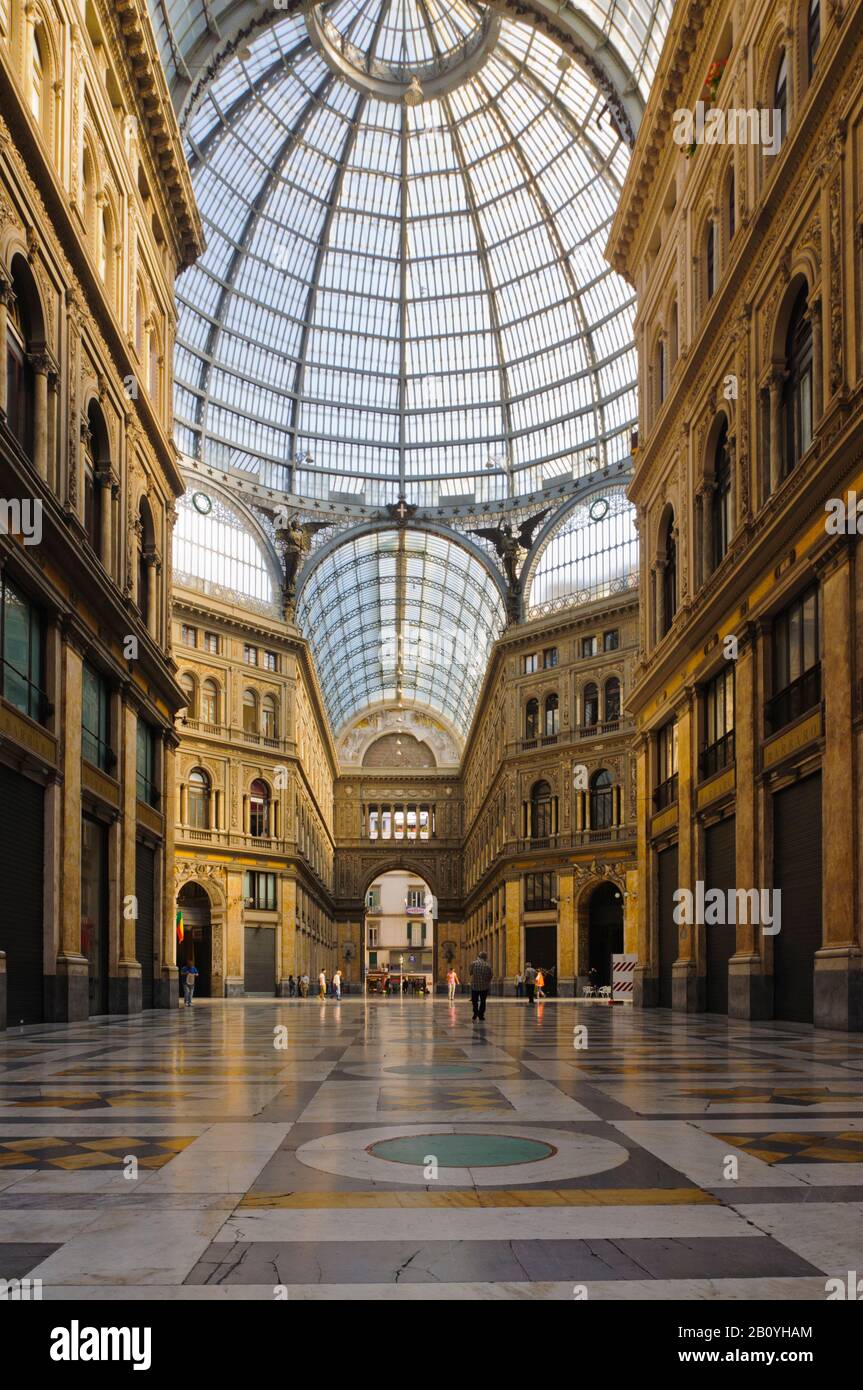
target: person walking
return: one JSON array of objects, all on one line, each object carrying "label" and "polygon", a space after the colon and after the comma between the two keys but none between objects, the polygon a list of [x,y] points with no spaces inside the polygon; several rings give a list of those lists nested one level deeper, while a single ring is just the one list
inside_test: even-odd
[{"label": "person walking", "polygon": [[450,1005],[454,1004],[455,998],[455,992],[456,988],[460,982],[454,967],[450,967],[447,973],[446,980],[448,992],[448,1001]]},{"label": "person walking", "polygon": [[322,968],[320,972],[318,980],[319,990],[319,999],[324,1003],[326,999],[327,982],[325,969]]},{"label": "person walking", "polygon": [[341,996],[341,973],[339,968],[337,968],[332,979],[332,985],[333,995],[337,1002],[340,1002]]},{"label": "person walking", "polygon": [[517,999],[523,997],[524,977],[520,971],[515,977],[516,995]]},{"label": "person walking", "polygon": [[545,999],[544,987],[545,983],[545,978],[541,966],[536,972],[536,977],[535,981],[536,989],[536,999]]},{"label": "person walking", "polygon": [[525,965],[524,978],[524,985],[529,1005],[535,1003],[535,993],[537,973],[529,961]]},{"label": "person walking", "polygon": [[296,992],[296,983],[292,974],[289,974],[288,981],[288,991],[289,997],[294,997]]},{"label": "person walking", "polygon": [[308,997],[310,984],[310,978],[308,972],[305,972],[301,978],[300,983],[300,989],[301,995],[304,999]]},{"label": "person walking", "polygon": [[493,974],[492,968],[485,952],[481,952],[477,958],[470,967],[471,991],[471,996],[474,1020],[483,1021],[485,1017],[486,1002]]},{"label": "person walking", "polygon": [[194,963],[188,963],[182,968],[184,997],[186,1007],[191,1007],[193,1003],[194,989],[199,972]]}]

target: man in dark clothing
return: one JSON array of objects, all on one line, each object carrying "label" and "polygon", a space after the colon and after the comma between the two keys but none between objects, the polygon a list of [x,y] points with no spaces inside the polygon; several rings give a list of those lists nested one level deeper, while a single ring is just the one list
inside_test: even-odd
[{"label": "man in dark clothing", "polygon": [[524,979],[524,983],[529,1005],[535,1003],[536,975],[536,971],[528,961],[525,966]]},{"label": "man in dark clothing", "polygon": [[484,1021],[486,1002],[493,973],[485,952],[481,952],[478,957],[470,966],[471,996],[474,1020]]}]

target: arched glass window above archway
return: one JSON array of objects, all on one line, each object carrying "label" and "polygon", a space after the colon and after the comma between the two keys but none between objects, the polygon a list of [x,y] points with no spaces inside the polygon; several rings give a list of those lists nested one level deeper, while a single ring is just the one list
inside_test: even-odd
[{"label": "arched glass window above archway", "polygon": [[259,605],[273,605],[276,598],[276,578],[273,564],[267,557],[262,540],[250,521],[216,495],[192,486],[177,503],[178,516],[173,539],[174,571],[176,582],[185,587],[199,588],[214,597],[251,600]]},{"label": "arched glass window above archway", "polygon": [[617,486],[585,499],[564,516],[544,545],[529,582],[527,616],[531,618],[573,605],[638,588],[638,542],[635,524],[635,509],[628,500],[624,488]]}]

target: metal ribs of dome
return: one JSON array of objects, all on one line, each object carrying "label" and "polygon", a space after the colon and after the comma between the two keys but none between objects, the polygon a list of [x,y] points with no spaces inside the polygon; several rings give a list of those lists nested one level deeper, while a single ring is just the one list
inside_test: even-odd
[{"label": "metal ribs of dome", "polygon": [[625,458],[636,411],[631,291],[605,265],[601,250],[626,164],[626,148],[601,115],[603,100],[579,68],[560,69],[556,47],[526,27],[504,22],[494,54],[454,92],[413,111],[352,89],[320,59],[299,14],[261,32],[244,58],[232,58],[212,80],[187,129],[190,163],[210,245],[203,258],[180,282],[181,317],[175,358],[177,439],[184,452],[208,464],[259,473],[263,485],[324,501],[346,495],[379,507],[399,498],[427,507],[470,493],[482,502],[524,494]]}]

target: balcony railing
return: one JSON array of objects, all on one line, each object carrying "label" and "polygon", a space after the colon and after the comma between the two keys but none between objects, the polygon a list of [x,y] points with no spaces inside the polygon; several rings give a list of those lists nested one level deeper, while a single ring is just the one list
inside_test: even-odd
[{"label": "balcony railing", "polygon": [[777,732],[804,714],[817,707],[821,699],[821,667],[818,663],[770,699],[765,705],[765,734],[768,736]]},{"label": "balcony railing", "polygon": [[706,780],[718,772],[732,765],[735,757],[734,731],[732,730],[717,740],[702,751],[699,756],[699,768],[701,780]]},{"label": "balcony railing", "polygon": [[653,794],[654,808],[658,813],[678,800],[678,774],[675,773],[657,786]]}]

